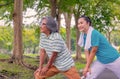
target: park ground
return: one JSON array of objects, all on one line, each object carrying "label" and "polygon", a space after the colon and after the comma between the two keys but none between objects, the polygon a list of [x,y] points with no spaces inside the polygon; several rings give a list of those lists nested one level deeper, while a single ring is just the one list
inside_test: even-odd
[{"label": "park ground", "polygon": [[[9,60],[11,56],[7,54],[0,53],[0,79],[34,79],[34,78],[33,74],[35,70],[33,70],[23,66],[17,65],[13,63],[8,63],[8,59]],[[28,54],[24,56],[24,62],[33,66],[38,66],[39,64],[39,60],[37,56],[39,55],[37,54]],[[83,68],[85,64],[80,63],[82,62],[76,61],[76,66],[78,70],[79,70]],[[65,76],[61,75],[63,74],[59,74],[55,76],[48,79],[65,79]]]},{"label": "park ground", "polygon": [[[35,70],[31,69],[28,68],[28,67],[17,65],[13,63],[8,63],[8,59],[9,60],[11,56],[7,54],[0,53],[0,79],[34,79],[34,78],[33,74]],[[24,55],[24,62],[29,64],[33,66],[38,66],[39,63],[38,54],[28,54]],[[98,78],[99,79],[118,79],[111,71],[106,69]],[[80,70],[84,68],[85,64],[84,58],[81,62],[81,60],[77,61],[75,59],[75,65],[81,76]],[[67,79],[64,75],[60,74],[58,74],[54,76],[50,78],[47,79]],[[74,58],[74,55],[73,56]]]}]

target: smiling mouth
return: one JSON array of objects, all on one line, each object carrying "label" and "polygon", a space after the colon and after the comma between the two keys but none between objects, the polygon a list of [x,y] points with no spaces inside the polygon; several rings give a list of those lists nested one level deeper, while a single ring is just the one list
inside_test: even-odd
[{"label": "smiling mouth", "polygon": [[80,29],[83,29],[83,27],[80,27]]}]

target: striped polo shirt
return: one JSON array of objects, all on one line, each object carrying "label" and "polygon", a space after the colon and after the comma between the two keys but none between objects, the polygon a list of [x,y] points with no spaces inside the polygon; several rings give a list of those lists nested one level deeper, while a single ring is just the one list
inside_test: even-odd
[{"label": "striped polo shirt", "polygon": [[69,52],[67,47],[65,43],[60,34],[56,32],[57,33],[52,33],[48,36],[45,35],[47,34],[41,33],[40,38],[40,48],[41,48],[45,49],[46,53],[47,54],[49,58],[51,58],[53,51],[58,53],[58,54],[53,64],[55,67],[56,65],[56,69],[57,68],[61,71],[65,71],[71,68],[71,66],[74,66],[74,62],[70,54],[70,52]]}]

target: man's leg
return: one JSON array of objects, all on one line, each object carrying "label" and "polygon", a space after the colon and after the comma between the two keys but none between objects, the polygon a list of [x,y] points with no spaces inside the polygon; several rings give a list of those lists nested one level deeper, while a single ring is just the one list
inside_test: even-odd
[{"label": "man's leg", "polygon": [[100,61],[96,61],[92,64],[91,68],[91,72],[88,72],[86,78],[87,79],[96,79],[101,72],[105,69],[105,65],[99,62]]},{"label": "man's leg", "polygon": [[38,73],[40,72],[36,72],[34,73],[35,79],[43,79],[54,76],[55,75],[59,73],[60,71],[54,66],[50,67],[50,68],[47,72],[45,76],[42,76]]},{"label": "man's leg", "polygon": [[119,58],[114,61],[114,62],[107,65],[107,68],[114,72],[119,79],[120,79],[120,56]]},{"label": "man's leg", "polygon": [[63,72],[64,75],[68,77],[68,79],[80,79],[80,76],[76,68],[74,66],[72,67],[67,71]]}]

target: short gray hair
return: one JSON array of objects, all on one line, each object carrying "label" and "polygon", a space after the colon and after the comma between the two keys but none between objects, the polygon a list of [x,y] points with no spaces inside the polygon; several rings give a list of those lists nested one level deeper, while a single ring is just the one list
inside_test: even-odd
[{"label": "short gray hair", "polygon": [[56,21],[55,21],[53,17],[47,16],[49,17],[43,17],[41,21],[44,19],[48,20],[47,21],[46,25],[48,29],[52,32],[58,32],[58,25]]}]

